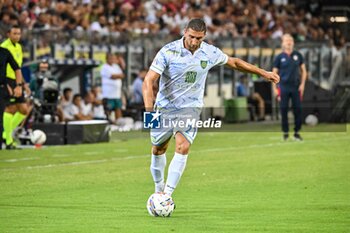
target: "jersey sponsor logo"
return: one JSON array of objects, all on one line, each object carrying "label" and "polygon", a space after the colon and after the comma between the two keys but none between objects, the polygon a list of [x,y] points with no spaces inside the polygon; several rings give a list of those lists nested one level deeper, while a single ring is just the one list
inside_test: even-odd
[{"label": "jersey sponsor logo", "polygon": [[205,69],[207,67],[208,61],[201,60],[200,63],[202,68]]},{"label": "jersey sponsor logo", "polygon": [[185,78],[185,82],[190,83],[194,83],[196,80],[197,72],[191,71],[187,71],[189,72],[186,72]]}]

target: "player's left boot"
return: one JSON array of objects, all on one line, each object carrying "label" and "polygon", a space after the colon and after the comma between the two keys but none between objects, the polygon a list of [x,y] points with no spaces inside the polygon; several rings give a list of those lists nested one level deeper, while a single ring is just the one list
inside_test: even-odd
[{"label": "player's left boot", "polygon": [[6,150],[17,150],[22,148],[17,147],[14,143],[10,143],[12,144],[6,145]]},{"label": "player's left boot", "polygon": [[299,133],[295,133],[294,136],[294,140],[297,141],[303,141],[303,139],[300,135]]}]

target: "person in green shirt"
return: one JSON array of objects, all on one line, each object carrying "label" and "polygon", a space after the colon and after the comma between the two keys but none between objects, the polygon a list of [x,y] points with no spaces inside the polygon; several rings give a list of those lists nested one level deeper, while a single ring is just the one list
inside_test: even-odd
[{"label": "person in green shirt", "polygon": [[[8,149],[16,149],[13,140],[12,133],[14,130],[26,117],[28,115],[29,109],[24,96],[24,91],[22,92],[21,96],[12,96],[10,97],[4,112],[3,119],[3,124],[4,128],[3,137],[5,140],[7,150]],[[16,25],[12,25],[9,29],[7,34],[8,38],[2,42],[0,46],[7,49],[12,55],[19,67],[22,67],[23,57],[22,47],[19,42],[21,37],[21,28]],[[30,91],[22,76],[21,82],[16,81],[16,77],[15,72],[10,65],[7,65],[6,74],[6,81],[7,85],[9,85],[12,90],[19,86],[20,87],[25,91],[27,95],[30,95]]]}]

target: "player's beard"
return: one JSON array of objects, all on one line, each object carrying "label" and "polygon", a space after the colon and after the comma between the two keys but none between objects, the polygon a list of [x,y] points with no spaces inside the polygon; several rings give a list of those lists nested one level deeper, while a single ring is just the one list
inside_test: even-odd
[{"label": "player's beard", "polygon": [[199,47],[198,45],[191,45],[189,46],[191,51],[193,52],[197,50]]}]

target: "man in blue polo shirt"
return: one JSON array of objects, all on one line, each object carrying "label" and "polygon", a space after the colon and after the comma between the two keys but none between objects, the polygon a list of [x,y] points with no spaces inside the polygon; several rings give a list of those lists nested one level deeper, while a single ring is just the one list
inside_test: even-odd
[{"label": "man in blue polo shirt", "polygon": [[278,73],[280,77],[280,82],[278,86],[275,85],[275,92],[280,95],[280,106],[282,119],[282,123],[283,139],[286,141],[289,137],[288,113],[289,107],[289,101],[291,98],[294,117],[295,124],[294,133],[294,139],[299,141],[303,140],[299,133],[302,124],[301,115],[301,100],[304,93],[305,83],[307,77],[307,73],[303,57],[300,53],[294,50],[294,41],[293,37],[289,34],[282,35],[282,53],[277,56],[274,61],[273,66],[273,72]]}]

